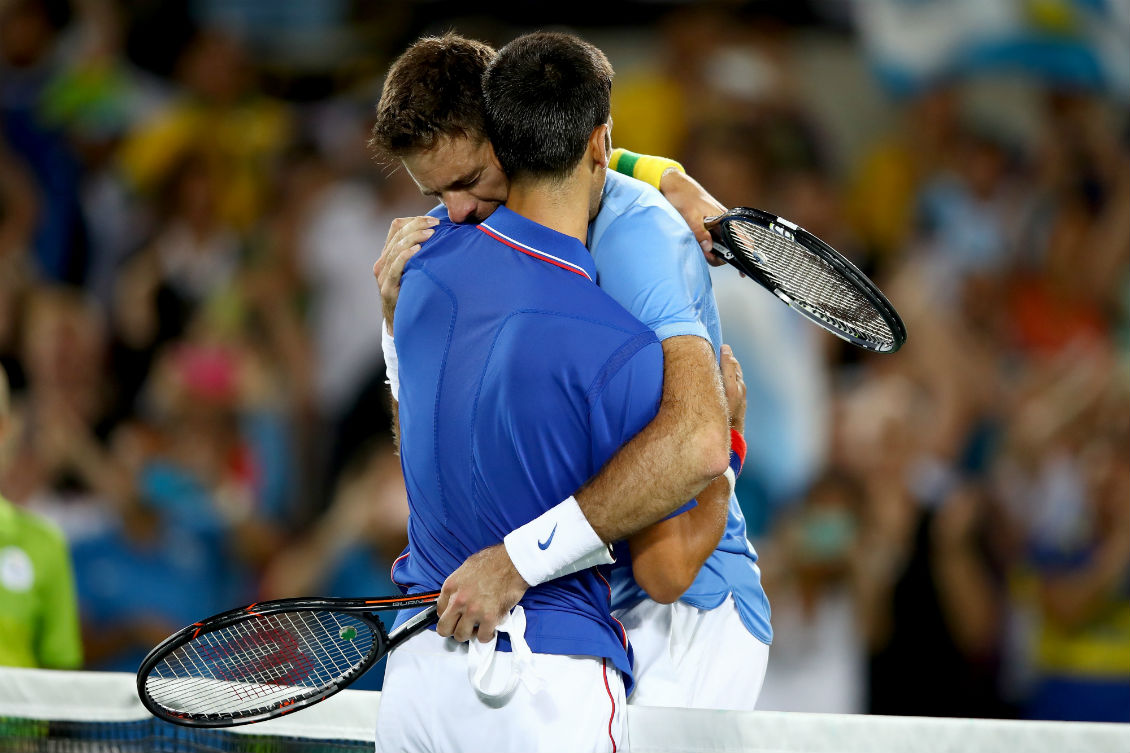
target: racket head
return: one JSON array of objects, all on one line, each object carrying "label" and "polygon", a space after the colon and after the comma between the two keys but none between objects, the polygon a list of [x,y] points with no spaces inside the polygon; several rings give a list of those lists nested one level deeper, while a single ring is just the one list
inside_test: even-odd
[{"label": "racket head", "polygon": [[389,634],[372,611],[373,605],[363,600],[291,599],[256,604],[217,615],[182,629],[153,649],[142,663],[137,675],[137,689],[143,704],[153,715],[170,722],[191,727],[229,727],[257,722],[291,713],[320,701],[349,686],[396,645],[435,621],[436,608],[433,595],[427,608]]},{"label": "racket head", "polygon": [[714,251],[730,264],[757,282],[807,319],[854,345],[876,352],[889,353],[897,351],[906,341],[906,329],[899,314],[878,287],[849,260],[815,235],[776,215],[752,207],[736,207],[715,218],[707,218],[706,224],[714,239]]}]

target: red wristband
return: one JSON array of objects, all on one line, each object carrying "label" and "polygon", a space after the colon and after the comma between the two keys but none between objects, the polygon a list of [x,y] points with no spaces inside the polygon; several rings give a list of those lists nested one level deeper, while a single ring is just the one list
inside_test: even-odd
[{"label": "red wristband", "polygon": [[740,473],[746,456],[747,448],[743,435],[734,429],[730,429],[730,435],[731,443],[730,466],[736,476]]}]

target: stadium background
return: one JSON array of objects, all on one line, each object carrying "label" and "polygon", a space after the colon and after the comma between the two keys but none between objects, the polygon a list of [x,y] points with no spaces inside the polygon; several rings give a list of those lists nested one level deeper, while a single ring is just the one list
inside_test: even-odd
[{"label": "stadium background", "polygon": [[530,28],[570,28],[601,47],[615,66],[613,142],[635,151],[675,157],[724,204],[761,206],[809,228],[849,255],[883,287],[905,318],[911,339],[895,357],[863,354],[811,327],[727,268],[713,271],[726,338],[742,362],[750,394],[747,467],[738,489],[761,560],[777,633],[762,708],[857,713],[1130,720],[1130,161],[1130,7],[1114,0],[903,0],[716,3],[649,2],[515,6],[303,0],[0,0],[0,359],[11,381],[16,428],[0,454],[0,494],[58,523],[72,551],[87,668],[133,671],[146,650],[179,626],[243,601],[300,594],[362,595],[390,591],[387,567],[403,545],[406,503],[388,433],[376,287],[370,273],[391,219],[430,208],[403,174],[373,163],[365,149],[366,128],[388,62],[419,34],[455,30],[497,45]]}]

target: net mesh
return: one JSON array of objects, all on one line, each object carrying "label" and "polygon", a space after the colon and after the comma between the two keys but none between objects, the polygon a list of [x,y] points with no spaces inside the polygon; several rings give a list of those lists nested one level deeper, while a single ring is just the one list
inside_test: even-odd
[{"label": "net mesh", "polygon": [[877,344],[882,349],[893,349],[896,338],[888,323],[874,303],[847,281],[842,273],[820,256],[796,242],[752,222],[736,219],[728,223],[731,238],[747,262],[762,271],[774,286],[788,293],[792,305],[848,335]]},{"label": "net mesh", "polygon": [[260,616],[202,635],[175,650],[151,670],[146,679],[146,689],[154,701],[169,710],[200,715],[217,715],[222,712],[238,716],[274,706],[283,701],[301,698],[334,682],[348,674],[368,656],[373,647],[375,634],[371,626],[354,614],[319,610],[315,612],[286,612]]},{"label": "net mesh", "polygon": [[147,720],[108,722],[21,719],[0,716],[0,752],[7,753],[353,753],[357,751],[372,751],[374,744],[370,740],[321,739],[290,735],[242,734],[222,730],[182,728],[152,718]]}]

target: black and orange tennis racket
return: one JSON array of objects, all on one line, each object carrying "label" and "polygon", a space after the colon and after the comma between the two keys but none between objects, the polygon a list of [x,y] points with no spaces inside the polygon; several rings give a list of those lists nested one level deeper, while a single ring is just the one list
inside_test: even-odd
[{"label": "black and orange tennis racket", "polygon": [[812,322],[854,345],[876,352],[895,352],[906,340],[906,329],[897,311],[874,283],[845,257],[818,237],[789,221],[762,210],[746,207],[734,207],[718,217],[705,219],[705,223],[714,238],[714,252]]},{"label": "black and orange tennis racket", "polygon": [[[136,674],[138,692],[145,707],[161,719],[191,727],[227,727],[262,721],[305,708],[346,688],[395,647],[435,622],[438,592],[415,595],[366,599],[306,598],[265,601],[225,612],[193,624],[173,634],[150,652]],[[373,612],[427,607],[389,633]]]}]

